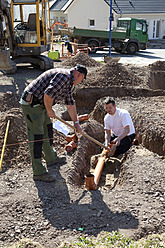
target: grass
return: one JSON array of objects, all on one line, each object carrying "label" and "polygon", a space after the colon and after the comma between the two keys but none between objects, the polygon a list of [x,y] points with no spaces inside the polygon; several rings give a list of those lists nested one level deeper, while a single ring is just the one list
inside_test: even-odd
[{"label": "grass", "polygon": [[[161,235],[156,234],[152,235],[150,235],[145,239],[143,238],[137,241],[135,241],[123,235],[116,231],[114,231],[110,233],[108,232],[102,232],[96,237],[98,238],[86,238],[82,236],[83,237],[80,236],[77,241],[73,242],[64,242],[58,247],[61,248],[87,248],[91,247],[98,248],[164,248],[165,246],[165,233]],[[16,243],[11,246],[7,246],[3,248],[45,248],[36,242],[34,242],[28,239],[23,239]]]},{"label": "grass", "polygon": [[79,240],[74,243],[67,243],[65,242],[60,245],[60,248],[86,248],[90,247],[101,248],[164,248],[165,246],[165,234],[161,235],[152,235],[147,237],[147,239],[141,239],[137,241],[132,240],[129,238],[115,231],[111,233],[106,232],[102,232],[98,235],[96,239],[89,239],[84,237],[80,237],[77,239]]}]

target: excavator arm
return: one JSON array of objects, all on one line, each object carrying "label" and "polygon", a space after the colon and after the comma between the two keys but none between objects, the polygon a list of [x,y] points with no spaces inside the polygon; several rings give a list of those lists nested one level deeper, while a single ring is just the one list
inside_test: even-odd
[{"label": "excavator arm", "polygon": [[0,59],[0,70],[7,71],[15,72],[16,70],[16,65],[10,58],[10,57],[13,53],[15,44],[14,43],[14,39],[13,30],[10,12],[9,3],[5,0],[0,0]]}]

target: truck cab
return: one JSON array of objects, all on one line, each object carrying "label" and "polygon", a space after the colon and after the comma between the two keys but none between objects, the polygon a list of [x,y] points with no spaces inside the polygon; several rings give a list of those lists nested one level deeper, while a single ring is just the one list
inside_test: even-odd
[{"label": "truck cab", "polygon": [[147,49],[146,48],[146,44],[148,40],[147,25],[146,21],[142,19],[130,18],[119,18],[117,24],[117,28],[125,28],[126,30],[126,39],[128,39],[128,41],[126,43],[125,49],[129,54],[133,54],[142,49],[143,50]]}]

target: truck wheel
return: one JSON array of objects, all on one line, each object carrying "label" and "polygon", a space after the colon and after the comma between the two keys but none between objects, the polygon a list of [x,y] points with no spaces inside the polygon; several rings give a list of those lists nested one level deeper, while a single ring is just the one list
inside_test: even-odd
[{"label": "truck wheel", "polygon": [[91,54],[95,54],[97,52],[97,48],[95,48],[99,46],[98,45],[96,41],[90,41],[89,40],[88,45],[90,48],[90,52]]},{"label": "truck wheel", "polygon": [[129,43],[126,49],[127,53],[130,54],[136,54],[137,50],[137,45],[134,43]]}]

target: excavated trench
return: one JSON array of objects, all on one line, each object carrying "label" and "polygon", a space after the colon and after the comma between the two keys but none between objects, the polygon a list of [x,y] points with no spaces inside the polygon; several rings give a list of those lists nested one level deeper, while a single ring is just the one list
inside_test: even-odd
[{"label": "excavated trench", "polygon": [[[89,113],[89,121],[82,123],[83,131],[103,144],[104,140],[104,134],[103,121],[105,114],[104,106],[103,102],[106,96],[110,96],[114,98],[118,107],[127,109],[131,114],[136,130],[136,137],[141,145],[160,156],[164,156],[165,152],[165,138],[164,111],[164,99],[165,93],[164,89],[165,63],[158,62],[148,66],[149,76],[147,80],[143,81],[143,77],[135,76],[134,71],[128,70],[120,64],[106,64],[101,66],[93,60],[88,58],[84,54],[80,54],[76,57],[72,58],[71,65],[73,66],[78,63],[81,63],[87,66],[85,62],[88,62],[90,66],[98,66],[97,69],[92,69],[84,83],[75,87],[74,92],[74,96],[79,114]],[[91,161],[91,157],[101,153],[100,147],[83,136],[79,138],[76,150],[71,153],[72,157],[72,164],[68,177],[68,181],[81,186],[84,182],[84,176],[94,169],[94,165]],[[19,97],[15,95],[2,94],[0,97],[1,111],[6,113],[0,116],[1,120],[1,138],[2,142],[5,129],[7,119],[12,119],[11,126],[9,130],[12,138],[8,143],[16,143],[27,139],[26,133],[26,129],[22,113],[18,104]],[[30,160],[27,150],[27,144],[22,145],[17,148],[7,147],[7,152],[5,158],[9,165],[14,164],[18,157],[23,161],[25,157]],[[119,160],[110,159],[110,166],[105,167],[102,177],[104,183],[99,185],[106,185],[106,175],[113,174],[114,178],[110,178],[115,181],[115,177],[118,178],[122,161],[127,158],[124,156]],[[63,137],[56,133],[56,136],[60,136],[55,141],[55,147],[61,145],[62,150],[66,144]],[[70,119],[66,111],[61,112],[63,120],[69,121]],[[20,127],[19,133],[17,127]],[[63,65],[60,66],[66,66],[62,61]]]},{"label": "excavated trench", "polygon": [[[136,131],[136,138],[139,144],[151,151],[163,157],[165,153],[165,126],[163,121],[164,119],[164,96],[165,92],[158,87],[158,90],[152,89],[139,89],[128,88],[121,94],[122,89],[114,86],[112,91],[112,87],[108,87],[99,89],[94,87],[77,89],[74,94],[79,112],[86,111],[89,115],[89,121],[85,125],[85,131],[91,136],[103,143],[104,141],[104,137],[103,120],[106,113],[104,107],[104,101],[107,96],[113,96],[116,101],[117,107],[127,109],[131,114]],[[76,158],[73,163],[74,167],[69,178],[74,184],[81,185],[84,181],[84,176],[89,173],[93,174],[96,166],[97,154],[101,154],[101,149],[92,142],[82,137],[79,141],[77,150],[75,154]],[[123,161],[126,161],[127,153],[118,159],[112,158],[105,164],[100,180],[99,186],[107,188],[113,188],[116,184],[120,177],[120,171]],[[69,120],[69,116],[65,113],[63,117]],[[92,123],[95,119],[96,123]]]},{"label": "excavated trench", "polygon": [[[74,96],[79,114],[89,113],[89,121],[84,125],[92,125],[93,127],[90,132],[85,131],[91,136],[99,140],[103,143],[104,139],[103,120],[106,113],[105,111],[103,102],[106,96],[110,96],[115,99],[118,107],[127,109],[130,113],[134,123],[136,131],[136,138],[140,145],[157,154],[160,156],[164,156],[165,152],[165,126],[163,121],[164,119],[164,99],[165,93],[164,89],[165,69],[165,63],[159,61],[145,68],[147,72],[147,78],[144,78],[144,73],[140,70],[139,76],[136,76],[133,70],[128,70],[120,64],[106,64],[94,71],[94,69],[89,73],[88,78],[85,82],[74,89]],[[100,148],[96,145],[83,137],[80,138],[77,149],[74,156],[75,157],[69,180],[78,185],[84,184],[84,175],[94,171],[94,167],[97,163],[92,164],[91,159],[92,156],[101,153]],[[120,175],[120,170],[122,163],[126,158],[127,154],[119,160],[111,159],[107,165],[105,165],[99,185],[113,187],[117,181]],[[66,120],[71,120],[66,112],[61,116]],[[95,120],[97,124],[93,125],[93,120]],[[101,129],[101,132],[97,133],[97,129]]]},{"label": "excavated trench", "polygon": [[[164,103],[164,96],[159,96],[155,97],[142,97],[138,98],[130,97],[116,98],[116,103],[118,107],[125,108],[129,111],[132,117],[135,126],[136,132],[136,137],[140,145],[155,153],[162,157],[165,153],[165,127],[162,121],[164,117],[164,111],[162,111]],[[91,141],[82,136],[79,140],[77,146],[77,150],[72,153],[74,159],[72,165],[68,179],[72,183],[78,185],[84,184],[84,176],[90,173],[94,174],[95,167],[97,163],[98,156],[101,152],[100,147]],[[97,101],[95,106],[92,111],[88,110],[86,105],[86,110],[89,114],[89,120],[82,124],[83,130],[85,132],[92,137],[96,139],[102,143],[104,142],[104,135],[103,120],[105,113],[103,101],[105,100],[105,96]],[[120,170],[124,161],[127,159],[127,153],[117,159],[112,157],[106,162],[100,179],[99,186],[107,188],[113,188],[119,180],[120,176]],[[70,120],[66,113],[62,116],[68,120]],[[160,109],[157,109],[159,105]]]}]

